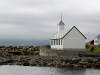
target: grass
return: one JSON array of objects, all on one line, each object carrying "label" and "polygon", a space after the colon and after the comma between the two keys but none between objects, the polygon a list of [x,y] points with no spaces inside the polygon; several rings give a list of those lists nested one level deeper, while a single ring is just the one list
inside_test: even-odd
[{"label": "grass", "polygon": [[[100,52],[100,48],[94,48],[93,52]],[[90,50],[90,48],[86,48],[87,53],[88,52],[92,52]]]}]

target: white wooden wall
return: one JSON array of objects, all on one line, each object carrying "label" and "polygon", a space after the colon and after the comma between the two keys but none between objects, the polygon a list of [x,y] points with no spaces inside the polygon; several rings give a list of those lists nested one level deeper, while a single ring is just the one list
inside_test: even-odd
[{"label": "white wooden wall", "polygon": [[95,45],[99,44],[97,42],[98,40],[96,39],[98,38],[94,39],[94,45]]},{"label": "white wooden wall", "polygon": [[85,48],[85,38],[75,29],[77,28],[73,28],[73,30],[71,30],[69,34],[68,33],[66,37],[65,35],[65,38],[63,40],[63,48],[66,49],[71,49],[84,50]]},{"label": "white wooden wall", "polygon": [[[50,42],[51,45],[51,49],[60,49],[61,50],[63,49],[63,45],[62,45],[63,43],[61,39],[59,39],[59,41],[56,40],[51,40],[52,41],[52,43]],[[55,43],[54,42],[55,41]],[[60,42],[59,42],[60,41]],[[58,42],[58,43],[57,42]]]},{"label": "white wooden wall", "polygon": [[98,45],[100,45],[100,37],[98,40]]}]

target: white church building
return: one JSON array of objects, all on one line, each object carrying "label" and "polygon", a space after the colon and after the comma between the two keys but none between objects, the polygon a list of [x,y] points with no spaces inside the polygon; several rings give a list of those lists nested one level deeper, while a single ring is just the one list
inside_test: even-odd
[{"label": "white church building", "polygon": [[75,50],[84,51],[85,49],[85,42],[86,38],[74,25],[72,28],[68,29],[69,28],[64,28],[65,24],[62,22],[62,18],[61,16],[61,20],[58,25],[58,30],[50,39],[50,41],[51,49],[64,50]]}]

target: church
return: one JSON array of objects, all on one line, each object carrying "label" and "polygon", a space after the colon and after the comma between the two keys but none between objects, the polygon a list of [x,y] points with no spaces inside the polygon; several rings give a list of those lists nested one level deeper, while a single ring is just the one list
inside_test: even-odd
[{"label": "church", "polygon": [[74,26],[70,28],[66,28],[64,27],[65,25],[63,21],[62,22],[62,17],[61,15],[61,20],[57,26],[58,26],[58,30],[50,39],[50,41],[51,49],[64,50],[72,50],[85,51],[85,43],[86,37],[80,32],[76,26]]}]

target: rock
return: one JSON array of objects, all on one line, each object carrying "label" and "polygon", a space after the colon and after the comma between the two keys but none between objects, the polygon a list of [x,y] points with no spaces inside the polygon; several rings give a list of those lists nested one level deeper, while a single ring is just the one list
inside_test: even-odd
[{"label": "rock", "polygon": [[29,62],[25,62],[24,61],[23,66],[29,66]]}]

